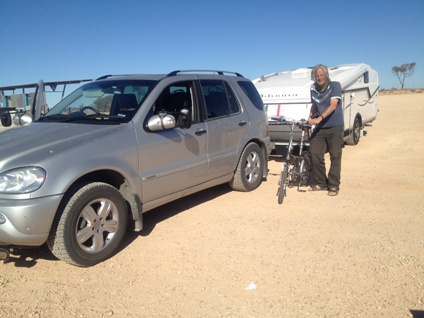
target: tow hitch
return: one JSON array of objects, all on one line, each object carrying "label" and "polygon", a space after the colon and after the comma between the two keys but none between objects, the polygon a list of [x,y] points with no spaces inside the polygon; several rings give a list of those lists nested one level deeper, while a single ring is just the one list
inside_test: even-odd
[{"label": "tow hitch", "polygon": [[10,254],[8,249],[6,248],[0,248],[0,260],[7,260],[9,258]]}]

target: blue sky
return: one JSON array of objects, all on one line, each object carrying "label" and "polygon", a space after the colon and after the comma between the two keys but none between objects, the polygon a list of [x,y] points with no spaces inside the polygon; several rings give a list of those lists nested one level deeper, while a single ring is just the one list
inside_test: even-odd
[{"label": "blue sky", "polygon": [[362,62],[370,65],[379,72],[381,88],[400,88],[399,80],[391,73],[391,67],[413,62],[417,63],[415,72],[405,83],[407,88],[424,88],[424,0],[387,1],[367,0],[341,1],[215,0],[182,0],[178,1],[158,0],[124,0],[118,1],[98,0],[82,1],[0,0],[0,86],[33,83],[41,79],[48,81],[94,78],[107,74],[144,73],[166,73],[176,69],[220,69],[238,72],[251,79],[274,72],[310,66],[320,63],[331,65]]}]

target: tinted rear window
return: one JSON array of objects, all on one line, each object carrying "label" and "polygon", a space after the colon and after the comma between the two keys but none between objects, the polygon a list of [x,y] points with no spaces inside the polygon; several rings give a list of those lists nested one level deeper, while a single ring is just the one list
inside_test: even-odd
[{"label": "tinted rear window", "polygon": [[264,111],[264,108],[262,100],[256,88],[253,84],[252,82],[246,81],[238,81],[239,85],[249,98],[255,107],[259,110]]},{"label": "tinted rear window", "polygon": [[237,102],[237,100],[230,86],[226,81],[218,80],[202,80],[200,81],[204,98],[206,105],[208,119],[217,117],[228,116],[240,112],[240,108]]}]

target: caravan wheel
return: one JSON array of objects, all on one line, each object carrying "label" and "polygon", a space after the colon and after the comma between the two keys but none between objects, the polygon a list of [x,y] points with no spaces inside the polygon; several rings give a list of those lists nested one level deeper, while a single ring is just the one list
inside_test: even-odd
[{"label": "caravan wheel", "polygon": [[356,145],[359,143],[361,131],[361,120],[359,116],[356,116],[354,122],[353,130],[352,131],[348,138],[346,140],[346,144],[349,145]]}]

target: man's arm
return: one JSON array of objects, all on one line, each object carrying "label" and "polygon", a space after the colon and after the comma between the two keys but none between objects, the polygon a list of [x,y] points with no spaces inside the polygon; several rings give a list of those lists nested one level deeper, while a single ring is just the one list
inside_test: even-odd
[{"label": "man's arm", "polygon": [[333,98],[332,100],[331,98],[330,104],[326,109],[321,115],[320,117],[324,117],[320,119],[323,119],[327,117],[331,114],[333,113],[336,108],[338,104],[339,99],[337,98]]},{"label": "man's arm", "polygon": [[324,119],[325,118],[333,113],[336,108],[338,104],[338,98],[333,98],[332,100],[331,98],[330,104],[320,116],[316,118],[312,119],[312,114],[314,114],[314,105],[311,107],[311,111],[309,116],[308,121],[310,125],[316,125],[323,121]]}]

